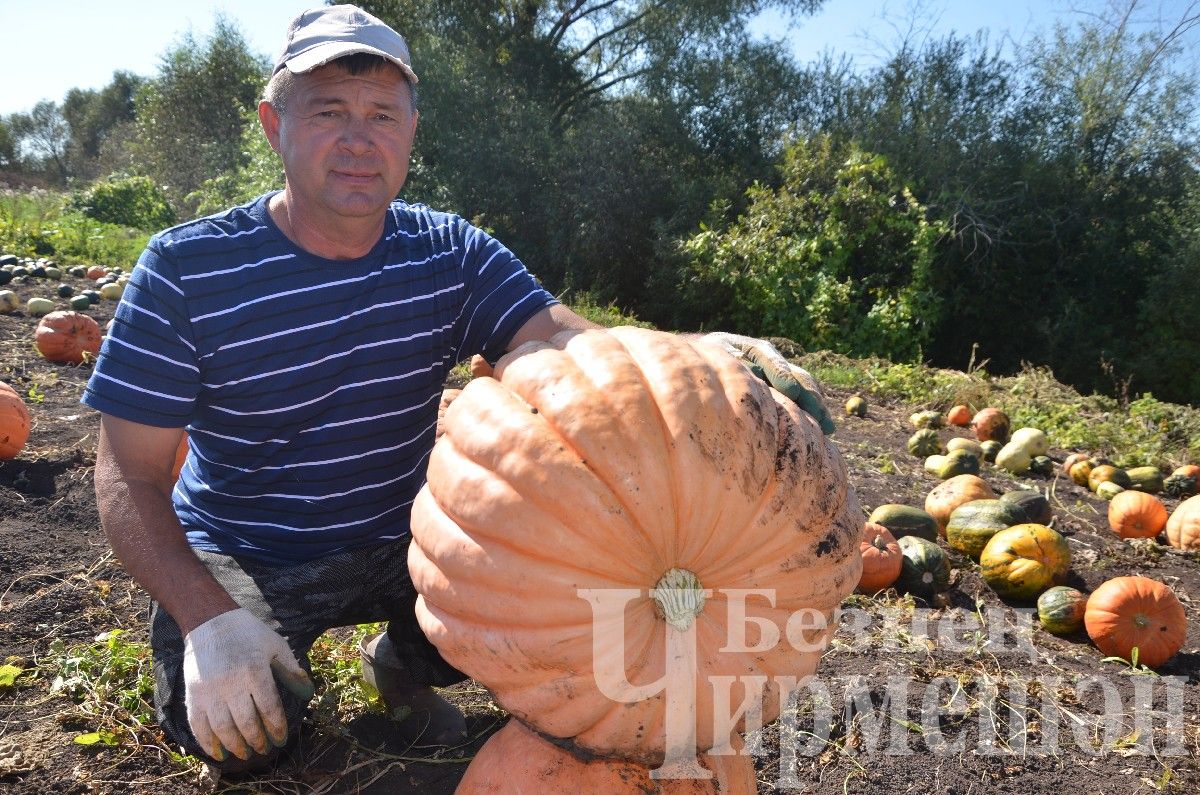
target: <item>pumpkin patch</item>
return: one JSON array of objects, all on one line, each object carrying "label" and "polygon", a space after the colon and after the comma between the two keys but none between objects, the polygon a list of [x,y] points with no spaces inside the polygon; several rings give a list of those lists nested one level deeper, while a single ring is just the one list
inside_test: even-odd
[{"label": "pumpkin patch", "polygon": [[[1018,476],[989,462],[985,451],[1003,449],[999,441],[980,442],[973,430],[952,423],[932,431],[944,445],[943,457],[962,449],[974,455],[979,464],[973,480],[942,479],[923,470],[924,458],[911,455],[906,446],[914,431],[909,416],[929,406],[946,407],[949,389],[906,401],[862,383],[827,390],[824,403],[839,413],[858,390],[871,401],[868,419],[849,418],[833,437],[810,436],[784,448],[806,457],[808,445],[839,452],[845,475],[816,467],[811,478],[796,477],[787,489],[777,484],[763,503],[802,495],[799,504],[780,509],[800,512],[821,502],[827,483],[845,481],[872,511],[857,511],[854,538],[845,539],[862,570],[852,577],[850,560],[843,561],[845,580],[840,587],[856,591],[837,603],[845,623],[834,635],[800,629],[819,644],[829,641],[814,668],[815,679],[800,679],[799,758],[794,769],[801,788],[861,791],[910,788],[915,779],[898,776],[894,762],[882,750],[890,740],[885,729],[881,743],[873,745],[866,723],[841,724],[849,704],[856,710],[868,704],[909,743],[922,772],[939,762],[923,743],[939,729],[949,741],[963,737],[969,752],[983,735],[979,721],[990,714],[1004,716],[1003,704],[987,703],[981,673],[1000,677],[1000,697],[1017,704],[1003,688],[1029,684],[1024,722],[998,725],[999,737],[1016,747],[1017,727],[1030,727],[1026,739],[1035,746],[1050,735],[1039,699],[1063,696],[1061,704],[1084,723],[1064,718],[1059,726],[1062,745],[1054,754],[1016,756],[1001,747],[1004,785],[1036,791],[1061,784],[1069,773],[1072,785],[1089,791],[1110,785],[1135,790],[1142,779],[1160,783],[1164,768],[1153,758],[1128,753],[1133,740],[1122,733],[1107,739],[1098,713],[1104,692],[1075,689],[1078,681],[1101,681],[1121,698],[1121,713],[1128,722],[1136,715],[1133,687],[1155,687],[1156,711],[1164,708],[1164,688],[1178,679],[1186,710],[1195,703],[1198,686],[1191,669],[1200,647],[1195,620],[1200,581],[1200,505],[1187,502],[1194,493],[1195,474],[1177,465],[1195,457],[1174,452],[1157,458],[1150,447],[1135,452],[1088,441],[1076,453],[1055,427],[1044,428],[1052,468],[1048,475],[1033,464]],[[740,755],[706,755],[698,748],[697,763],[715,778],[695,781],[650,778],[651,763],[600,757],[575,741],[575,728],[557,734],[533,732],[504,706],[510,702],[559,725],[587,723],[575,709],[576,702],[601,703],[588,693],[566,706],[554,705],[552,695],[563,680],[561,671],[539,673],[531,660],[538,644],[559,646],[575,662],[591,663],[591,612],[601,605],[580,599],[574,588],[646,568],[647,549],[661,550],[656,582],[645,573],[614,584],[640,593],[627,604],[626,631],[642,633],[658,645],[642,657],[631,647],[624,671],[631,687],[646,687],[660,681],[666,645],[657,634],[670,616],[678,620],[699,606],[691,625],[697,634],[698,661],[708,664],[725,656],[716,641],[729,643],[729,626],[742,626],[746,646],[768,639],[755,622],[758,618],[782,629],[795,602],[792,597],[772,603],[758,593],[745,598],[745,620],[738,619],[728,592],[765,583],[773,594],[803,585],[811,591],[836,589],[809,562],[835,555],[825,537],[809,527],[790,536],[776,528],[768,539],[764,529],[729,521],[730,513],[749,513],[738,492],[754,478],[730,477],[731,489],[718,488],[716,471],[756,472],[748,457],[731,456],[711,432],[693,439],[677,433],[682,449],[657,442],[657,453],[649,459],[619,453],[627,447],[640,452],[651,422],[610,428],[593,419],[565,445],[562,435],[533,435],[538,418],[558,420],[567,415],[546,408],[568,388],[556,370],[520,374],[508,360],[494,377],[475,377],[513,392],[504,382],[515,377],[539,395],[538,414],[527,417],[495,400],[484,398],[467,381],[467,365],[455,369],[462,379],[447,381],[439,409],[439,434],[444,434],[455,454],[440,451],[430,466],[452,469],[452,495],[439,494],[437,508],[460,529],[503,519],[505,536],[488,539],[485,555],[473,550],[475,566],[463,566],[480,577],[463,595],[467,607],[427,605],[426,610],[459,629],[471,623],[485,639],[474,649],[475,681],[442,692],[467,711],[473,735],[468,745],[433,763],[405,760],[403,770],[371,749],[408,755],[389,743],[395,716],[386,716],[375,706],[351,727],[362,746],[344,750],[354,768],[346,782],[382,776],[372,787],[385,791],[448,791],[461,779],[461,791],[491,792],[517,788],[550,793],[565,780],[568,792],[666,792],[753,791],[756,763],[759,788],[775,783],[783,724],[767,725],[763,760]],[[106,659],[111,649],[140,650],[141,637],[111,634],[115,615],[125,627],[142,622],[146,596],[131,588],[127,576],[112,561],[101,558],[105,542],[96,520],[89,468],[94,462],[96,417],[78,405],[79,393],[90,371],[90,361],[70,366],[48,360],[35,350],[34,329],[38,321],[23,311],[30,297],[45,297],[57,312],[79,298],[79,310],[105,326],[117,307],[116,301],[100,298],[99,287],[63,267],[60,280],[73,288],[71,296],[57,296],[58,281],[21,276],[9,286],[17,300],[12,313],[0,313],[0,321],[13,344],[4,348],[4,378],[13,388],[0,388],[0,407],[16,398],[28,416],[26,441],[11,458],[0,458],[0,509],[7,527],[19,527],[21,532],[6,534],[2,560],[14,573],[2,584],[5,622],[17,631],[0,634],[24,661],[0,660],[0,718],[11,726],[41,726],[60,748],[113,723],[85,724],[77,711],[87,705],[49,689],[68,653],[79,659]],[[946,538],[939,537],[939,522],[924,505],[939,509],[965,495],[979,501],[998,500],[1008,504],[1021,524],[1036,524],[1055,530],[1064,538],[1071,553],[1066,573],[1034,598],[1002,595],[983,578],[984,565],[974,561],[964,542],[971,532],[990,533],[954,519],[954,508],[945,514]],[[1139,640],[1137,664],[1152,667],[1163,677],[1138,676],[1146,670],[1131,671],[1132,645],[1125,656],[1102,649],[1081,624],[1089,595],[1110,578],[1139,575],[1158,580],[1176,595],[1184,613],[1182,646],[1162,663],[1155,661],[1151,641]],[[175,795],[192,788],[193,774],[154,747],[159,730],[151,712],[143,726],[118,730],[121,746],[106,746],[62,756],[95,782],[128,775],[130,780],[162,782],[163,792]],[[340,736],[326,731],[330,715],[357,717],[369,704],[350,681],[354,673],[339,681],[355,648],[340,636],[324,638],[313,650],[314,669],[324,678],[312,707],[319,719],[306,729],[320,742],[338,742]],[[684,361],[678,371],[664,364],[657,375],[638,376],[655,406],[685,400],[711,412],[710,402],[751,395],[762,383],[747,379],[740,392],[729,392],[724,369],[719,390],[703,377],[697,389],[696,372]],[[740,667],[717,670],[717,688],[706,682],[697,702],[702,722],[711,726],[716,712],[733,716],[746,693],[741,679],[760,674],[756,657],[765,656],[775,671],[809,670],[771,659],[775,649],[743,654]],[[706,539],[695,542],[692,561],[704,558],[726,563],[726,572],[695,573],[684,565],[668,567],[667,542],[649,531],[654,509],[686,515]],[[1156,499],[1168,513],[1168,525],[1154,538],[1124,540],[1109,525],[1109,511],[1147,496]],[[595,409],[583,417],[610,416],[600,404],[621,391],[609,388],[618,378],[605,356],[571,356],[592,384],[580,400]],[[1132,484],[1125,490],[1110,478],[1099,483],[1094,493],[1070,478],[1069,456],[1077,463],[1123,468]],[[1010,411],[1013,429],[1040,425],[1055,412],[1037,410],[1004,386],[990,393]],[[956,763],[941,767],[943,789],[987,791],[997,786],[997,779],[979,780],[980,770],[960,768]],[[616,726],[609,737],[640,742],[648,732],[662,734],[662,724],[639,735],[635,723],[617,724],[643,705],[619,703],[598,708]],[[805,750],[804,739],[822,735],[818,694],[824,686],[832,697],[833,720],[830,739]],[[447,533],[433,544],[428,557],[445,566],[463,535],[439,521],[437,530]],[[1007,633],[1015,616],[1033,621],[1028,655],[1021,644],[1004,646],[1009,636],[990,634],[999,627]],[[590,478],[605,483],[611,499],[600,506],[611,510],[583,512],[590,505],[578,496],[601,493],[576,489]],[[501,680],[517,681],[519,695],[492,696],[485,681],[498,672]],[[887,705],[900,703],[896,692],[889,703],[888,682],[901,679],[910,687],[906,713]],[[331,774],[313,767],[284,768],[278,776],[314,777],[319,789]],[[45,785],[42,773],[0,775],[5,785]],[[1183,777],[1192,771],[1176,758],[1163,756],[1179,772],[1163,791],[1191,784]],[[1071,743],[1076,735],[1091,738],[1100,750],[1082,759]],[[579,614],[574,632],[566,632],[546,619]],[[953,712],[955,693],[961,687],[976,711]],[[885,586],[895,550],[900,550],[901,575]],[[61,658],[49,650],[60,622],[65,649]],[[932,724],[916,709],[927,700],[939,710]],[[508,504],[508,483],[520,489],[517,508]],[[735,716],[732,737],[754,721],[748,713],[744,724]],[[26,667],[14,685],[5,685],[14,667]],[[1181,718],[1187,731],[1198,725],[1190,710]],[[971,515],[970,501],[957,504],[960,520]],[[882,532],[868,533],[868,521],[886,528],[894,544]],[[983,406],[983,390],[971,390],[971,403]],[[1156,731],[1163,726],[1161,710],[1149,717]],[[589,741],[605,734],[596,728],[580,732]],[[740,410],[747,413],[765,404],[754,398]],[[474,617],[489,608],[501,611],[499,618]],[[181,440],[177,465],[184,461],[189,442]],[[509,454],[516,455],[521,475],[509,479],[514,463]],[[533,403],[522,396],[516,406],[528,413]],[[838,743],[855,754],[854,762],[833,747]],[[767,448],[766,437],[743,433],[742,440],[755,439]],[[694,474],[702,484],[689,492],[686,482]],[[508,532],[519,524],[535,539]],[[477,757],[472,768],[457,759],[457,755]],[[867,616],[867,628],[857,635],[854,624]],[[1061,687],[1038,690],[1061,675]],[[729,423],[715,419],[700,424],[721,428]],[[112,683],[122,687],[120,672],[113,668]],[[1154,492],[1154,472],[1162,478],[1162,489]],[[723,691],[720,676],[737,679]],[[97,286],[94,301],[81,288]],[[700,606],[697,592],[712,591]],[[717,452],[715,461],[706,461],[704,451]],[[48,623],[48,630],[34,631],[38,621]],[[683,605],[671,601],[676,594],[686,596]],[[71,719],[62,722],[46,721],[52,715]],[[462,394],[476,395],[458,407]],[[631,424],[642,414],[628,410]],[[71,774],[60,762],[55,773]],[[690,468],[680,469],[683,460],[695,462]],[[864,779],[853,762],[869,772]],[[662,705],[663,695],[647,698]],[[53,573],[71,568],[69,577]],[[1113,489],[1111,503],[1102,494]],[[8,759],[0,753],[0,771]],[[782,449],[778,434],[773,449]],[[744,580],[731,576],[740,569]],[[564,460],[575,464],[562,470]]]}]

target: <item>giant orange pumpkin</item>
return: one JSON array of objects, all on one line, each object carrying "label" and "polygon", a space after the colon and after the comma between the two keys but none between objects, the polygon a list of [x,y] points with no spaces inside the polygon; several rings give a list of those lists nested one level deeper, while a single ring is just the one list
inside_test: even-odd
[{"label": "giant orange pumpkin", "polygon": [[0,381],[0,460],[9,460],[18,456],[27,441],[30,430],[30,415],[24,402],[14,389]]},{"label": "giant orange pumpkin", "polygon": [[532,732],[515,719],[511,719],[502,729],[491,737],[474,757],[456,791],[456,795],[587,795],[594,793],[608,795],[755,795],[757,786],[751,757],[741,754],[700,756],[699,766],[710,772],[711,778],[650,778],[650,768],[623,760],[592,759],[585,761]]},{"label": "giant orange pumpkin", "polygon": [[444,418],[445,412],[448,407],[461,393],[461,389],[452,388],[448,388],[443,390],[439,403],[437,418],[437,422],[435,434],[435,438],[440,438],[444,432]]},{"label": "giant orange pumpkin", "polygon": [[1165,526],[1167,542],[1173,547],[1184,551],[1200,552],[1200,494],[1189,498],[1180,503],[1171,514]]},{"label": "giant orange pumpkin", "polygon": [[1132,661],[1132,649],[1138,648],[1138,663],[1153,668],[1163,664],[1179,651],[1186,639],[1187,623],[1184,608],[1172,590],[1163,583],[1142,576],[1126,576],[1110,579],[1097,588],[1088,599],[1084,619],[1088,635],[1103,654]]},{"label": "giant orange pumpkin", "polygon": [[101,332],[96,320],[80,312],[59,310],[48,314],[41,318],[35,330],[35,344],[42,356],[52,362],[79,364],[89,357],[94,359],[99,352],[101,344]]},{"label": "giant orange pumpkin", "polygon": [[729,702],[737,706],[750,691],[766,722],[778,716],[780,678],[811,676],[833,627],[832,612],[859,582],[862,513],[840,454],[814,421],[721,348],[660,332],[624,327],[557,334],[552,341],[526,344],[498,361],[494,378],[473,379],[445,412],[445,432],[430,455],[426,485],[413,503],[410,572],[419,594],[416,615],[424,632],[449,662],[487,687],[507,711],[557,742],[598,755],[656,765],[663,759],[669,733],[665,686],[679,685],[672,706],[686,712],[700,752],[730,741],[714,732],[714,683],[730,677]]}]

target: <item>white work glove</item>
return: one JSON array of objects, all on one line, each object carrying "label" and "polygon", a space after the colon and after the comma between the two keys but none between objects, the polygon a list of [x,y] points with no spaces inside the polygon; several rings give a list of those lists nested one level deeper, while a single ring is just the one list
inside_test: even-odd
[{"label": "white work glove", "polygon": [[744,360],[753,372],[815,419],[826,435],[834,433],[836,427],[821,401],[822,396],[818,382],[807,370],[791,363],[769,342],[757,338],[721,332],[710,332],[701,338],[702,342],[718,345],[733,355]]},{"label": "white work glove", "polygon": [[314,690],[311,680],[300,666],[285,639],[243,607],[213,617],[187,634],[184,649],[184,673],[188,722],[199,745],[212,758],[223,762],[227,751],[244,760],[250,758],[252,750],[266,755],[269,741],[277,747],[284,745],[288,735],[286,718],[272,674],[273,670],[283,685],[307,702]]}]

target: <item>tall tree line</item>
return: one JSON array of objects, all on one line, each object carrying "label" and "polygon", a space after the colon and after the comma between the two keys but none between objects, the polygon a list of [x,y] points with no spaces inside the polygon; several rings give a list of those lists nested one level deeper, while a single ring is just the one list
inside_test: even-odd
[{"label": "tall tree line", "polygon": [[[458,212],[496,232],[554,292],[584,291],[664,327],[690,329],[737,325],[755,333],[809,333],[788,314],[829,316],[840,278],[893,288],[905,312],[889,311],[886,293],[870,288],[891,329],[875,350],[962,368],[974,353],[997,372],[1040,363],[1082,389],[1153,391],[1160,398],[1200,403],[1200,336],[1194,335],[1200,286],[1200,193],[1195,76],[1178,67],[1200,17],[1192,4],[1162,29],[1137,28],[1138,0],[1054,30],[1005,56],[985,39],[953,36],[898,47],[882,65],[864,72],[831,57],[799,65],[779,46],[749,37],[746,22],[769,7],[803,24],[821,0],[435,0],[382,0],[362,4],[406,33],[419,75],[421,121],[406,198]],[[149,176],[164,189],[182,218],[246,198],[279,182],[279,168],[253,121],[267,66],[233,25],[220,19],[211,38],[180,40],[149,79],[117,74],[110,86],[0,119],[0,170],[76,187],[116,171]],[[748,260],[719,258],[765,233],[776,236],[757,253],[802,264],[815,292],[785,292],[781,281],[743,290],[720,273]],[[798,343],[871,353],[870,332],[834,324]],[[740,300],[775,289],[766,315]],[[901,228],[920,229],[920,246],[895,236]],[[887,207],[902,208],[906,226],[889,222]],[[883,193],[869,200],[854,192],[859,182]],[[872,179],[854,178],[852,163],[866,164]],[[861,217],[871,216],[850,231],[838,219]]]}]

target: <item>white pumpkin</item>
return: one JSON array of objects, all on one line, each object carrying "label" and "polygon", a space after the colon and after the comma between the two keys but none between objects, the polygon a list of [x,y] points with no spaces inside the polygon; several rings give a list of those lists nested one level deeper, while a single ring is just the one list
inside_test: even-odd
[{"label": "white pumpkin", "polygon": [[1049,449],[1049,442],[1044,432],[1039,429],[1031,427],[1022,427],[1015,431],[1010,438],[1009,444],[1017,444],[1027,451],[1031,457],[1046,455]]},{"label": "white pumpkin", "polygon": [[45,298],[36,297],[28,300],[26,304],[26,313],[31,317],[41,317],[55,310],[55,303]]},{"label": "white pumpkin", "polygon": [[1002,447],[997,454],[994,462],[996,467],[1006,470],[1014,474],[1022,474],[1028,470],[1032,461],[1032,457],[1026,448],[1013,440]]},{"label": "white pumpkin", "polygon": [[956,437],[949,440],[946,444],[946,448],[948,452],[953,452],[954,450],[963,449],[967,450],[974,454],[980,461],[984,460],[984,453],[981,445],[978,441],[964,437]]}]

